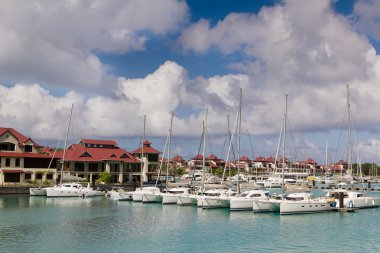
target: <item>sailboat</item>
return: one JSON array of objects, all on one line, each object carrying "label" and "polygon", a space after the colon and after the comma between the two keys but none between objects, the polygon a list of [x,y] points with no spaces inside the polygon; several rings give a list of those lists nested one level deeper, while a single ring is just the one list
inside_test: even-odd
[{"label": "sailboat", "polygon": [[269,211],[276,212],[280,212],[280,214],[310,213],[328,211],[332,209],[326,198],[316,198],[309,192],[297,192],[291,193],[285,196],[285,189],[284,184],[285,180],[284,171],[285,163],[285,159],[287,120],[287,95],[285,95],[285,111],[283,119],[283,123],[280,141],[279,144],[282,143],[282,160],[281,176],[282,194],[280,197],[261,200],[254,200],[253,205],[253,212],[265,212]]},{"label": "sailboat", "polygon": [[[30,196],[45,196],[47,195],[46,188],[41,185],[38,187],[34,187],[29,189],[29,192]],[[52,164],[53,160],[55,156],[59,145],[61,141],[62,137],[61,137],[55,149],[51,159],[48,166],[47,172],[48,172]],[[71,111],[69,121],[71,120]],[[73,108],[73,105],[72,106]]]},{"label": "sailboat", "polygon": [[136,190],[132,192],[127,193],[130,194],[132,194],[132,198],[134,202],[142,202],[143,198],[143,195],[146,194],[151,193],[149,194],[155,193],[159,193],[160,191],[160,189],[158,187],[154,186],[143,186],[145,161],[144,160],[144,146],[143,144],[145,140],[145,131],[146,119],[146,115],[144,115],[144,127],[142,139],[141,159],[141,171],[140,184],[140,188],[136,188]]},{"label": "sailboat", "polygon": [[169,184],[168,180],[168,176],[169,176],[168,170],[170,163],[170,151],[172,136],[172,126],[173,114],[172,112],[170,128],[168,137],[169,139],[168,152],[168,156],[166,170],[166,181],[165,185],[167,190],[163,193],[161,193],[162,200],[162,204],[177,204],[179,195],[182,194],[190,193],[190,188],[186,187],[178,187],[170,189],[168,189],[168,184]]},{"label": "sailboat", "polygon": [[[188,205],[197,205],[198,207],[202,207],[203,203],[202,198],[205,192],[204,186],[205,180],[205,152],[206,136],[207,116],[208,112],[206,109],[206,125],[204,121],[203,120],[202,135],[202,147],[203,151],[202,152],[203,156],[202,161],[202,181],[201,185],[200,192],[197,191],[192,193],[183,193],[178,196],[177,201],[177,205],[183,205],[181,206]],[[192,175],[191,183],[192,185],[194,178],[195,175],[194,171]]]},{"label": "sailboat", "polygon": [[62,159],[61,163],[60,180],[60,184],[55,186],[46,188],[46,197],[85,197],[104,196],[104,193],[100,191],[94,190],[91,188],[89,182],[86,188],[79,183],[74,182],[66,183],[62,182],[67,178],[78,178],[72,175],[67,175],[63,173],[67,142],[68,137],[70,128],[73,109],[74,105],[72,105],[69,118],[64,145],[64,150]]},{"label": "sailboat", "polygon": [[[41,185],[39,187],[35,187],[29,188],[29,192],[30,196],[45,196],[47,195],[46,190],[46,188]],[[56,153],[58,146],[57,146],[50,161],[48,166],[48,170],[47,170],[48,172],[50,168]],[[59,146],[59,143],[58,144]]]},{"label": "sailboat", "polygon": [[[30,196],[45,196],[47,195],[46,190],[46,188],[41,185],[39,187],[35,187],[29,188],[29,192]],[[57,146],[53,154],[48,166],[47,172],[48,172],[50,168],[56,153],[58,146]],[[58,144],[59,146],[59,143]],[[42,185],[42,182],[41,183]]]},{"label": "sailboat", "polygon": [[[143,195],[143,199],[142,202],[145,203],[155,203],[172,204],[176,204],[177,202],[177,194],[185,192],[180,190],[178,191],[174,190],[169,192],[168,188],[169,180],[168,181],[169,176],[170,156],[170,152],[172,135],[172,131],[173,113],[171,113],[171,115],[170,126],[168,136],[165,144],[164,151],[164,155],[167,148],[168,152],[166,153],[168,154],[167,159],[166,169],[165,186],[165,191],[166,193],[157,192],[147,193]],[[158,181],[160,177],[160,174],[162,170],[164,159],[162,159],[160,165],[158,177],[157,177],[155,185],[157,188]]]},{"label": "sailboat", "polygon": [[[204,204],[203,208],[216,208],[223,207],[230,208],[231,197],[233,201],[238,201],[240,193],[240,182],[241,178],[240,171],[240,137],[241,129],[242,107],[242,89],[240,89],[240,96],[238,109],[236,121],[237,131],[237,153],[238,158],[237,165],[238,166],[237,173],[237,192],[230,190],[232,189],[226,190],[222,190],[219,195],[211,196],[205,196],[204,199],[205,204]],[[232,144],[232,138],[230,138],[230,142],[227,157],[228,162],[230,148]],[[250,205],[252,209],[252,202]],[[235,126],[234,128],[235,131]]]},{"label": "sailboat", "polygon": [[[254,199],[253,204],[253,212],[257,213],[258,212],[279,212],[280,210],[280,202],[282,201],[284,193],[284,168],[285,152],[286,134],[287,112],[287,93],[285,96],[285,112],[283,118],[279,143],[277,150],[277,154],[281,143],[282,143],[283,160],[282,173],[281,183],[282,195],[278,196],[273,196],[272,198],[266,199]],[[275,165],[277,171],[277,155],[276,153]]]},{"label": "sailboat", "polygon": [[[376,208],[380,206],[380,198],[372,196],[365,195],[364,192],[360,192],[343,189],[334,189],[332,190],[328,190],[326,196],[328,198],[333,202],[334,207],[343,208],[343,207],[348,208]],[[349,86],[347,84],[347,100],[348,122],[348,144],[349,148],[348,159],[348,166],[349,176],[352,177],[351,172],[352,174],[352,120],[350,100],[349,91]]]}]

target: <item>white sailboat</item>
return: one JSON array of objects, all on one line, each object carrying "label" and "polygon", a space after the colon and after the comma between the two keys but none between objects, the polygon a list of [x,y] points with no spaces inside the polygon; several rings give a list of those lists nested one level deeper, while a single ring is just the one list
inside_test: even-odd
[{"label": "white sailboat", "polygon": [[65,174],[63,172],[65,158],[66,152],[67,141],[69,133],[71,121],[73,110],[73,106],[72,104],[69,120],[65,139],[63,156],[61,163],[61,173],[60,184],[52,187],[46,187],[46,197],[85,197],[104,196],[104,192],[98,191],[91,188],[89,182],[85,188],[80,184],[75,182],[67,183],[63,183],[65,177],[73,179],[73,180],[78,179],[84,179],[82,178],[78,178],[74,176]]},{"label": "white sailboat", "polygon": [[132,192],[127,193],[130,194],[132,194],[132,198],[134,202],[142,202],[143,200],[143,195],[146,194],[152,194],[159,193],[160,191],[160,189],[158,187],[154,186],[148,186],[144,187],[143,184],[143,170],[145,162],[144,159],[144,145],[143,145],[145,138],[145,131],[146,119],[146,115],[144,115],[144,123],[142,140],[141,145],[142,143],[141,156],[141,171],[140,184],[140,188],[136,188],[136,190]]},{"label": "white sailboat", "polygon": [[[177,198],[178,194],[173,194],[173,192],[176,193],[176,191],[172,192],[168,191],[169,177],[170,155],[172,133],[173,113],[171,113],[170,126],[168,136],[165,145],[163,158],[167,147],[168,150],[167,155],[166,173],[165,182],[166,193],[162,193],[158,191],[151,193],[147,193],[143,195],[143,199],[142,202],[145,203],[162,203],[169,204],[171,203],[176,204],[177,202]],[[162,159],[160,164],[159,173],[157,177],[156,183],[155,186],[157,186],[161,171],[162,171],[163,161],[165,159]]]},{"label": "white sailboat", "polygon": [[[236,121],[237,133],[237,154],[238,158],[237,165],[238,166],[237,173],[237,192],[232,191],[230,190],[220,189],[217,191],[211,192],[211,194],[206,194],[200,199],[198,199],[198,206],[202,206],[204,208],[230,208],[230,200],[232,196],[240,195],[240,183],[241,179],[240,170],[240,141],[242,110],[242,89],[240,89],[240,95],[239,104],[238,108]],[[228,161],[230,150],[232,143],[232,138],[230,138],[230,142],[227,157],[227,161]]]},{"label": "white sailboat", "polygon": [[[282,193],[281,197],[277,198],[273,198],[265,200],[255,200],[253,203],[253,211],[256,212],[271,211],[276,212],[280,212],[280,214],[310,213],[326,211],[332,210],[328,202],[326,198],[314,198],[312,194],[308,192],[299,192],[291,193],[285,196],[285,190],[284,183],[285,179],[284,166],[285,162],[283,159],[281,181],[282,179]],[[282,155],[285,160],[286,139],[287,119],[287,95],[285,95],[286,99],[285,110],[283,121],[283,129],[279,143],[282,143]]]},{"label": "white sailboat", "polygon": [[231,211],[242,210],[252,210],[252,208],[254,200],[267,200],[271,197],[269,191],[263,190],[248,190],[250,191],[246,191],[242,192],[239,196],[234,197],[230,197],[230,209]]},{"label": "white sailboat", "polygon": [[[205,178],[205,152],[206,136],[207,116],[208,112],[206,109],[206,117],[205,115],[206,124],[203,120],[202,135],[202,147],[203,151],[202,152],[203,156],[202,165],[202,180],[200,192],[184,193],[179,195],[177,199],[177,205],[183,205],[181,206],[190,205],[197,205],[198,207],[202,207],[203,201],[198,199],[202,199],[204,194],[205,188],[204,190]],[[192,182],[194,178],[192,178],[190,185],[191,187]],[[194,177],[194,172],[193,175]]]},{"label": "white sailboat", "polygon": [[[29,189],[29,192],[30,196],[45,196],[47,195],[46,188],[41,185],[38,187],[33,187]],[[51,159],[48,166],[47,172],[48,172],[52,164],[54,158],[56,154],[58,148],[60,144],[62,137],[61,137],[55,149]]]},{"label": "white sailboat", "polygon": [[[370,196],[366,195],[364,191],[360,192],[350,190],[342,189],[331,190],[327,191],[326,198],[329,198],[333,203],[333,207],[344,208],[376,208],[380,206],[380,197]],[[352,121],[351,109],[349,91],[349,86],[347,85],[347,100],[348,122],[348,145],[349,149],[348,158],[348,169],[349,173],[348,176],[352,177],[351,172],[352,174],[352,132],[353,128]]]},{"label": "white sailboat", "polygon": [[280,204],[283,199],[284,193],[284,175],[285,153],[286,134],[287,114],[287,95],[285,95],[285,112],[283,118],[279,143],[277,149],[275,162],[276,170],[277,168],[277,155],[279,151],[279,149],[282,143],[282,154],[283,158],[282,169],[281,183],[282,193],[279,197],[267,199],[255,199],[253,202],[252,208],[253,212],[257,213],[260,212],[279,212],[280,210]]}]

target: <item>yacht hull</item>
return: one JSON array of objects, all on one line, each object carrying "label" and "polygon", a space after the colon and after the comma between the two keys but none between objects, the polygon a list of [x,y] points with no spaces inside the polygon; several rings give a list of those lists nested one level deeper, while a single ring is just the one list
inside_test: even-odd
[{"label": "yacht hull", "polygon": [[312,201],[293,201],[289,202],[285,201],[280,203],[280,214],[289,214],[308,213],[323,212],[330,211],[332,210],[330,204],[326,201],[310,200]]},{"label": "yacht hull", "polygon": [[29,190],[30,196],[45,196],[47,195],[46,190],[46,188],[42,188],[40,187],[38,188],[30,188]]}]

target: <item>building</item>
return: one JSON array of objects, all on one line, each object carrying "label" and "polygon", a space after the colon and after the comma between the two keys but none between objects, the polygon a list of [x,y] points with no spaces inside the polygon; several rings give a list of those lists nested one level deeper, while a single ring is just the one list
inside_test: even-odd
[{"label": "building", "polygon": [[[138,181],[134,177],[140,177],[140,168],[141,164],[139,160],[130,153],[123,149],[118,147],[118,145],[115,140],[104,140],[82,139],[78,144],[73,144],[68,147],[63,161],[64,165],[63,172],[76,176],[84,178],[89,182],[93,182],[97,180],[100,173],[106,171],[110,173],[111,177],[111,183],[125,183],[134,181]],[[59,174],[57,179],[59,180]]]},{"label": "building", "polygon": [[46,152],[50,150],[38,144],[30,138],[23,135],[12,128],[4,128],[0,127],[0,184],[3,185],[11,184],[12,185],[26,183],[43,183],[50,184],[54,183],[54,178],[56,174],[57,161],[62,153],[56,151],[53,157],[53,152]]},{"label": "building", "polygon": [[150,145],[153,144],[147,140],[145,140],[142,147],[140,147],[135,150],[131,152],[134,156],[138,158],[141,164],[143,164],[143,169],[142,174],[143,178],[143,182],[148,182],[153,180],[153,178],[158,176],[159,166],[160,162],[159,161],[159,155],[162,153]]}]

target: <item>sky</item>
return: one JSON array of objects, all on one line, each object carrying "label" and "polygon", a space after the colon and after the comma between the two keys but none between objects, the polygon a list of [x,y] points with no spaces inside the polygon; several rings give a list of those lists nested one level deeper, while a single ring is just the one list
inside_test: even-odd
[{"label": "sky", "polygon": [[[169,129],[171,111],[174,115],[171,156],[178,154],[188,159],[200,152],[202,128],[207,116],[206,155],[212,153],[226,160],[228,151],[228,128],[233,132],[242,89],[242,112],[240,156],[246,155],[250,158],[276,156],[287,96],[287,136],[286,149],[291,160],[305,160],[310,157],[324,164],[326,153],[329,161],[347,160],[347,112],[347,100],[349,91],[353,136],[351,143],[357,148],[355,155],[362,162],[380,162],[380,117],[378,111],[380,102],[380,0],[207,0],[128,0],[100,0],[24,1],[0,0],[0,126],[14,128],[43,145],[55,146],[62,137],[67,125],[71,105],[74,104],[69,143],[76,143],[80,138],[115,139],[121,147],[130,151],[137,148],[144,131],[144,115],[146,115],[145,134],[155,148],[163,151]],[[233,157],[238,156],[235,136]]]}]

